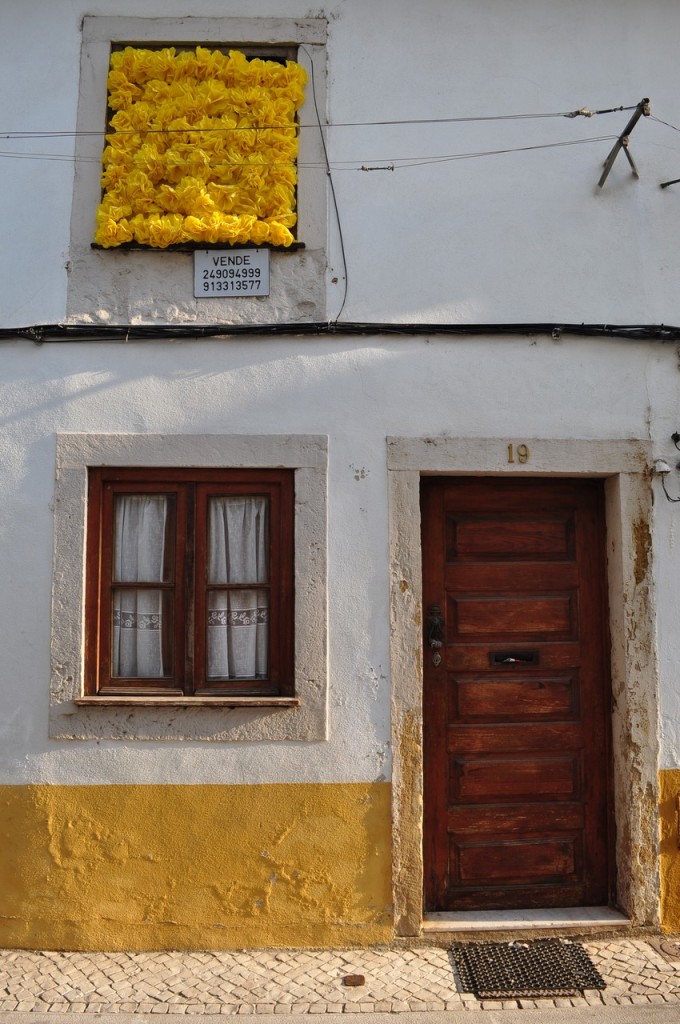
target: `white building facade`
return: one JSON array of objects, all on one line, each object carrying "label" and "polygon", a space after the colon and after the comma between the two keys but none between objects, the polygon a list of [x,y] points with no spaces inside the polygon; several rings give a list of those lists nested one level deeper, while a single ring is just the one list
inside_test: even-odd
[{"label": "white building facade", "polygon": [[[0,943],[10,947],[88,949],[363,945],[494,921],[502,910],[536,925],[547,911],[564,926],[680,929],[677,794],[680,790],[678,507],[677,451],[680,409],[677,217],[680,169],[680,116],[673,72],[680,11],[664,0],[644,4],[473,0],[333,1],[313,12],[298,0],[244,4],[203,0],[188,18],[178,0],[145,5],[11,0],[2,14],[5,252],[0,288],[2,498],[0,508],[3,724]],[[239,54],[302,66],[305,99],[298,111],[294,244],[260,246],[269,269],[269,294],[196,293],[195,270],[233,254],[255,260],[247,241],[94,247],[112,54],[125,48]],[[224,569],[212,567],[220,514],[264,522],[258,542],[225,532]],[[156,569],[149,534],[124,523],[163,510]],[[602,186],[603,164],[637,112],[628,142],[638,178],[621,147]],[[125,669],[120,647],[134,618],[135,644],[154,642]],[[123,548],[132,534],[145,567],[126,568]],[[237,627],[247,627],[251,653],[239,662]],[[258,549],[259,566],[236,569],[242,551]]]}]

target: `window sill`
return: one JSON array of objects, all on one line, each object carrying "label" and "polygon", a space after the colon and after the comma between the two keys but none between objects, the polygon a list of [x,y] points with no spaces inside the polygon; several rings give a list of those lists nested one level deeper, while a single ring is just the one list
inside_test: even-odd
[{"label": "window sill", "polygon": [[73,703],[79,706],[122,707],[188,707],[192,708],[201,707],[215,708],[226,707],[240,708],[257,707],[300,707],[300,699],[296,697],[273,697],[227,696],[206,698],[200,697],[168,697],[150,696],[146,697],[128,696],[85,696],[74,699]]},{"label": "window sill", "polygon": [[108,247],[94,242],[90,243],[90,249],[105,252],[139,252],[162,253],[173,252],[192,253],[198,250],[263,249],[283,253],[303,250],[307,247],[303,241],[295,241],[287,246],[268,243],[255,243],[251,242],[239,243],[222,242],[214,243],[200,241],[202,242],[188,242],[173,244],[164,247],[147,245],[136,242],[130,242]]}]

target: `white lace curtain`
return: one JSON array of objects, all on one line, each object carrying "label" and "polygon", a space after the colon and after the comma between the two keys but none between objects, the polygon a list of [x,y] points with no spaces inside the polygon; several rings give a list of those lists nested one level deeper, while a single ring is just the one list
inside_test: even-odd
[{"label": "white lace curtain", "polygon": [[[268,578],[268,502],[266,498],[241,496],[209,499],[207,583],[208,589],[207,625],[206,641],[208,678],[265,678],[268,671],[268,591],[247,584],[265,583]],[[170,637],[173,631],[171,596],[167,591],[152,588],[136,589],[134,583],[150,584],[165,581],[168,505],[166,496],[118,496],[115,515],[114,580],[131,586],[114,590],[112,632],[113,674],[118,677],[161,678],[172,674]],[[242,584],[236,591],[209,589],[216,584]]]},{"label": "white lace curtain", "polygon": [[[172,674],[172,666],[164,656],[164,631],[172,627],[168,615],[163,613],[168,601],[161,589],[115,589],[113,602],[112,645],[113,675],[124,677],[141,677],[158,678]],[[152,583],[163,582],[168,508],[166,496],[119,496],[116,501],[114,557],[114,581],[133,584],[137,582]]]},{"label": "white lace curtain", "polygon": [[[251,587],[236,590],[208,590],[207,634],[207,678],[266,678],[268,671],[268,591]],[[263,497],[245,497],[211,498],[209,505],[209,547],[208,584],[249,584],[266,582],[268,577],[268,500]]]}]

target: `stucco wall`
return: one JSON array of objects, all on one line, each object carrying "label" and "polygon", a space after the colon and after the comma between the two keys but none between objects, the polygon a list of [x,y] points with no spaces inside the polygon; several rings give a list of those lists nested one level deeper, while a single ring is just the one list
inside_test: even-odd
[{"label": "stucco wall", "polygon": [[[405,0],[331,0],[313,13],[328,20],[328,119],[339,126],[326,133],[351,281],[343,316],[353,320],[677,322],[674,282],[680,267],[675,231],[680,189],[659,190],[659,182],[678,176],[680,137],[669,128],[645,118],[632,133],[631,148],[643,176],[636,182],[621,154],[603,190],[596,185],[613,140],[455,161],[452,156],[619,135],[630,112],[595,117],[434,123],[430,120],[610,108],[650,98],[654,115],[677,124],[677,89],[673,74],[680,23],[680,9],[664,0],[637,5],[603,0],[594,8],[584,0],[547,4],[541,0],[431,0],[416,7]],[[2,142],[5,152],[44,154],[38,160],[2,159],[4,188],[14,198],[5,214],[5,235],[13,248],[0,285],[4,324],[60,320],[65,311],[75,139],[68,134],[61,138]],[[4,5],[0,73],[9,130],[74,132],[76,125],[82,16],[139,16],[139,5],[130,0],[63,3],[35,0]],[[342,302],[343,271],[337,226],[329,205],[328,317],[335,318]],[[252,17],[252,4],[203,0],[191,15],[218,18]],[[302,0],[261,0],[258,17],[308,18],[310,6]],[[178,0],[144,4],[145,18],[186,16],[186,6]],[[316,113],[308,102],[300,120],[314,132]],[[396,170],[360,171],[361,166],[391,166]],[[159,259],[149,258],[156,279]],[[361,127],[357,122],[397,122]]]},{"label": "stucco wall", "polygon": [[333,786],[60,786],[0,787],[2,813],[0,877],[4,894],[0,922],[1,946],[82,949],[227,948],[250,946],[360,945],[387,941],[391,935],[390,852],[388,820],[389,785]]},{"label": "stucco wall", "polygon": [[[497,436],[500,428],[508,438],[631,437],[646,434],[650,392],[660,412],[673,405],[676,354],[670,349],[601,341],[409,340],[349,340],[299,342],[261,340],[243,344],[202,342],[35,346],[26,342],[4,345],[0,405],[3,411],[3,499],[0,505],[0,527],[6,575],[14,584],[0,591],[0,619],[5,655],[3,675],[9,713],[3,718],[0,768],[4,782],[157,782],[362,781],[390,777],[386,436]],[[329,433],[329,727],[328,743],[216,744],[159,742],[137,743],[48,741],[50,607],[56,431],[274,434],[284,422],[288,433]],[[674,509],[663,501],[659,509],[658,544],[675,524]],[[673,636],[668,634],[659,647],[664,671],[672,680]],[[671,428],[669,419],[654,429],[663,436]]]},{"label": "stucco wall", "polygon": [[[462,438],[642,440],[673,465],[678,456],[670,440],[680,409],[678,354],[671,344],[543,336],[351,336],[271,338],[264,327],[260,336],[238,340],[59,343],[2,342],[0,388],[0,556],[6,584],[0,588],[3,714],[0,718],[0,783],[21,788],[11,799],[35,808],[25,786],[94,788],[77,799],[99,801],[97,786],[219,786],[264,788],[290,784],[380,787],[391,779],[387,436]],[[327,142],[341,231],[328,192],[324,281],[315,281],[315,302],[331,321],[343,308],[343,320],[410,323],[603,322],[680,323],[678,294],[680,186],[661,190],[658,183],[680,174],[680,136],[660,123],[643,118],[630,140],[642,177],[636,182],[621,155],[602,191],[595,185],[607,153],[630,114],[457,122],[446,119],[559,112],[634,104],[649,95],[654,115],[680,125],[674,76],[680,9],[662,0],[645,3],[523,0],[431,0],[418,6],[401,0],[335,0],[312,13],[327,21],[326,81]],[[61,432],[328,436],[328,738],[311,742],[112,741],[48,739],[55,437]],[[133,0],[5,4],[0,42],[0,74],[8,131],[62,131],[63,137],[4,141],[0,169],[7,206],[3,222],[7,255],[0,280],[0,327],[60,322],[66,317],[68,277],[74,273],[71,221],[82,16],[135,16]],[[658,629],[647,640],[640,732],[655,737],[657,704],[661,723],[660,756],[648,742],[644,769],[680,769],[679,508],[664,499],[658,480],[649,479],[654,511],[640,527],[645,557],[645,600]],[[191,255],[171,258],[179,282],[177,322],[186,322],[191,295]],[[303,0],[261,0],[258,16],[297,19],[311,14]],[[136,256],[133,290],[163,278],[163,254]],[[250,4],[202,0],[201,17],[252,17]],[[371,942],[386,934],[383,921],[351,907],[349,915]],[[145,4],[144,17],[184,15],[180,0]],[[24,813],[25,845],[38,827],[47,850],[47,819]],[[384,907],[382,883],[369,873],[365,898]],[[383,799],[372,836],[387,836],[391,817]],[[243,319],[243,308],[219,306],[223,322]],[[309,102],[300,117],[304,131],[316,130]],[[526,151],[453,160],[464,154],[522,149]],[[333,941],[320,924],[307,941]],[[125,319],[127,295],[120,293],[115,318]],[[668,490],[680,495],[680,476],[671,473]],[[597,136],[600,142],[540,148]],[[106,324],[111,312],[101,307],[91,317]],[[284,302],[272,315],[285,320],[291,311]],[[665,845],[671,873],[678,857]],[[102,802],[93,819],[112,813]],[[379,878],[390,873],[383,856]]]}]

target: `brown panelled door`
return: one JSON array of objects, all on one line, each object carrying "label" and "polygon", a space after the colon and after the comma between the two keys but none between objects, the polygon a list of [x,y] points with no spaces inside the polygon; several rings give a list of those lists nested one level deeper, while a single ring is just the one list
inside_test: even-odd
[{"label": "brown panelled door", "polygon": [[605,905],[609,896],[608,781],[609,735],[607,647],[602,481],[472,478],[423,478],[422,497],[425,642],[424,701],[424,841],[426,910],[432,911]]}]

